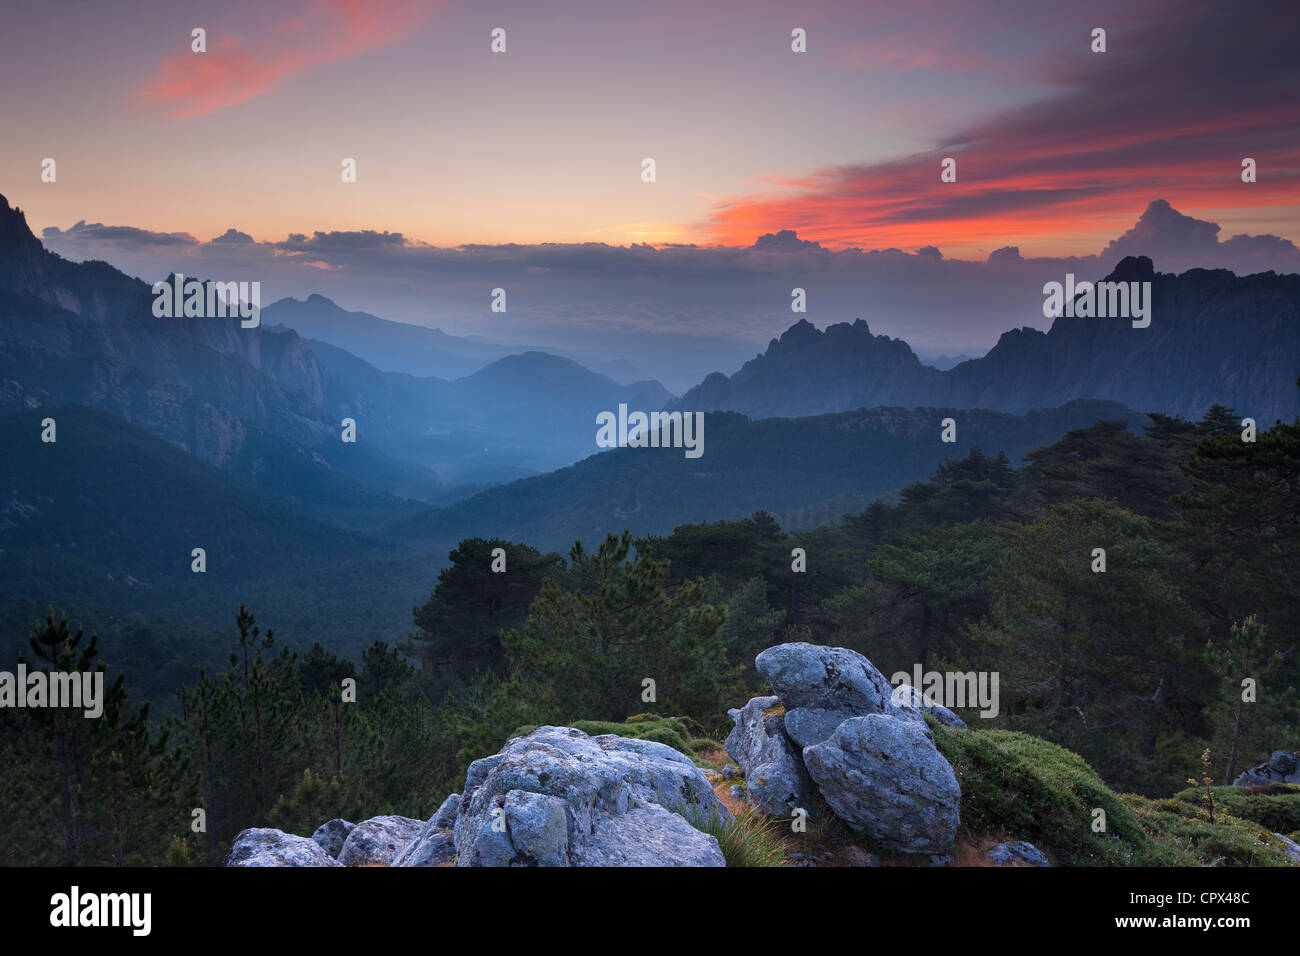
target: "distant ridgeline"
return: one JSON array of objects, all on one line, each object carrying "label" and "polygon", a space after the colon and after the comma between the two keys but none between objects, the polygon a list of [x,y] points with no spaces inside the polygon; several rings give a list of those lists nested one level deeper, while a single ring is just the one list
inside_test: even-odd
[{"label": "distant ridgeline", "polygon": [[1077,398],[1103,398],[1142,411],[1198,418],[1217,402],[1266,424],[1300,415],[1295,379],[1300,370],[1300,275],[1267,272],[1241,278],[1226,270],[1192,269],[1178,276],[1154,272],[1148,257],[1127,257],[1104,281],[1150,283],[1148,326],[1138,327],[1123,318],[1065,314],[1055,319],[1048,333],[1026,328],[1006,332],[989,354],[943,371],[922,364],[904,341],[873,335],[864,321],[832,325],[820,332],[805,320],[797,323],[730,378],[717,372],[689,391],[673,407],[738,411],[752,417],[801,416],[884,405],[985,408],[1014,413],[1058,406]]}]

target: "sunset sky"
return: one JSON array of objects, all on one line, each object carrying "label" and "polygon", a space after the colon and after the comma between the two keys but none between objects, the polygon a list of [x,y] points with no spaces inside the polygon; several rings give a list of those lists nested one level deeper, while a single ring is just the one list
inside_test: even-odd
[{"label": "sunset sky", "polygon": [[[150,282],[169,273],[260,280],[266,300],[323,293],[345,308],[518,345],[554,347],[587,361],[620,357],[682,389],[712,370],[731,371],[791,324],[791,287],[808,287],[808,320],[819,326],[863,317],[876,332],[906,339],[921,355],[982,354],[1008,327],[1044,327],[1040,286],[1068,270],[1099,279],[1124,255],[1150,255],[1165,272],[1193,267],[1300,272],[1300,3],[1284,2],[977,0],[779,3],[763,0],[476,2],[412,0],[258,0],[84,3],[59,0],[6,8],[0,40],[0,189],[50,249],[74,260],[103,259]],[[509,314],[488,311],[489,289],[510,287]],[[943,158],[957,160],[957,182],[940,182]],[[191,52],[193,28],[207,30],[207,53]],[[1241,182],[1242,158],[1257,161],[1257,182]],[[56,159],[57,182],[41,182],[43,158]],[[341,181],[343,159],[357,160],[357,183]],[[657,182],[641,182],[644,157],[657,161]],[[1092,31],[1106,29],[1107,52],[1092,53]],[[791,51],[793,29],[806,30],[807,53]],[[491,52],[492,32],[506,30],[506,53]]]},{"label": "sunset sky", "polygon": [[[1010,242],[1027,254],[1089,254],[1120,232],[1156,196],[1221,224],[1225,234],[1270,233],[1295,238],[1300,217],[1300,73],[1295,64],[1300,8],[1296,3],[910,1],[905,3],[654,2],[436,2],[318,0],[43,3],[8,7],[0,47],[1,191],[26,209],[35,229],[92,221],[210,239],[233,228],[264,241],[298,233],[373,229],[439,245],[515,242],[742,243],[786,227],[832,248],[941,247],[947,256],[979,258]],[[1259,162],[1259,183],[1241,184],[1238,164],[1247,155]],[[939,182],[939,161],[957,159],[958,183]],[[40,161],[57,160],[58,184],[40,183]],[[358,160],[358,183],[340,182],[342,158]],[[207,29],[208,53],[191,53],[191,29]],[[1108,52],[1090,52],[1090,31],[1106,28]],[[656,158],[658,182],[640,182],[640,161]],[[507,30],[507,53],[489,51],[493,27]],[[808,53],[790,51],[792,28],[807,30]]]}]

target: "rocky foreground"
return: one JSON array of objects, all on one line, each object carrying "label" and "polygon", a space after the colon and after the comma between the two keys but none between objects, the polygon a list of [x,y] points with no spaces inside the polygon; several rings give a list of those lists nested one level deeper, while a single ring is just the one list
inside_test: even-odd
[{"label": "rocky foreground", "polygon": [[[832,818],[883,851],[931,864],[951,863],[961,818],[962,790],[953,767],[940,751],[926,715],[945,728],[965,728],[959,717],[905,686],[896,690],[864,656],[848,649],[793,643],[769,648],[756,657],[756,666],[774,692],[729,712],[735,725],[723,746],[733,762],[722,774],[702,769],[679,749],[653,740],[610,734],[591,735],[574,727],[543,726],[508,741],[499,753],[471,763],[461,794],[450,794],[428,821],[384,815],[355,824],[337,819],[322,824],[309,839],[273,829],[246,829],[233,840],[228,866],[727,866],[719,838],[734,822],[721,777],[733,780],[730,803],[764,814],[774,826],[795,829]],[[1030,842],[1003,841],[982,854],[986,865],[1050,866],[1050,859]],[[1278,835],[1285,854],[1300,860],[1300,847]],[[1282,754],[1271,762],[1293,772]]]}]

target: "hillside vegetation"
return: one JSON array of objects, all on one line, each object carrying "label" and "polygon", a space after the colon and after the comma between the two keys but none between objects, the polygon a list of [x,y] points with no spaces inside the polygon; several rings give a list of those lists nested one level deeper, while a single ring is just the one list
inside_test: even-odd
[{"label": "hillside vegetation", "polygon": [[[1300,623],[1300,424],[1278,424],[1245,443],[1235,414],[1217,408],[1198,423],[1155,416],[1141,437],[1118,422],[1098,422],[1028,455],[1025,468],[976,452],[939,466],[933,478],[831,525],[788,534],[766,513],[634,539],[628,532],[561,556],[504,539],[462,540],[409,626],[352,660],[311,641],[310,618],[286,626],[282,607],[264,615],[276,639],[244,611],[225,639],[231,662],[191,676],[174,713],[157,727],[118,682],[103,719],[82,725],[48,709],[0,711],[3,765],[22,769],[0,783],[10,822],[0,833],[0,854],[7,862],[216,862],[239,830],[269,824],[296,833],[330,818],[397,812],[423,819],[464,779],[465,768],[523,727],[580,723],[601,730],[641,714],[623,733],[688,749],[697,762],[716,762],[731,708],[766,690],[752,666],[757,652],[789,640],[860,650],[882,671],[967,670],[1001,675],[997,714],[957,707],[972,730],[935,735],[962,780],[964,826],[1037,841],[1061,863],[1277,863],[1260,827],[1285,831],[1295,820],[1290,792],[1226,792],[1218,786],[1277,749],[1297,750],[1300,700],[1292,637]],[[49,615],[22,653],[31,666],[82,670],[107,657],[92,636]],[[1083,811],[1107,810],[1107,837],[1079,827]],[[55,797],[78,767],[101,768],[81,778],[71,802]],[[299,528],[274,547],[309,548],[316,532]],[[207,807],[208,834],[189,832],[189,809]],[[343,571],[335,583],[342,600],[361,600]],[[340,681],[357,678],[357,703],[343,703]],[[1258,697],[1243,706],[1242,679],[1254,681]],[[491,570],[497,547],[506,554],[506,571]],[[115,813],[106,788],[127,796]]]}]

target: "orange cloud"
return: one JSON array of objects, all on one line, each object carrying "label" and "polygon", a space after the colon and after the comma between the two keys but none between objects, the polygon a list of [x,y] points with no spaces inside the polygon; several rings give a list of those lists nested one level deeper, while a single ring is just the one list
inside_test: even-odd
[{"label": "orange cloud", "polygon": [[[758,190],[716,202],[703,229],[709,241],[746,244],[765,233],[794,228],[802,238],[843,246],[989,245],[1035,238],[1082,246],[1089,235],[1103,235],[1155,195],[1188,209],[1296,211],[1300,185],[1300,88],[1295,68],[1294,35],[1300,27],[1300,6],[1283,2],[1263,3],[1256,16],[1226,19],[1213,0],[1153,0],[1123,25],[1123,42],[1103,58],[1083,46],[1043,47],[1042,98],[1003,110],[996,99],[945,135],[939,131],[932,149],[893,161],[818,169],[799,177],[766,177]],[[909,16],[844,49],[845,62],[875,63],[893,69],[964,70],[981,64],[983,32],[953,18],[931,16],[920,26]],[[1258,161],[1259,179],[1246,185],[1239,177],[1244,156]],[[949,156],[957,161],[957,182],[940,183],[940,161]],[[921,117],[923,100],[912,98],[902,103]]]},{"label": "orange cloud", "polygon": [[[1086,244],[1111,229],[1156,194],[1187,208],[1295,210],[1300,182],[1300,106],[1275,102],[1202,116],[1155,115],[1118,109],[1103,122],[1074,125],[1071,111],[1036,106],[1017,115],[1000,117],[952,136],[952,145],[893,161],[815,170],[801,177],[766,176],[766,191],[717,201],[703,230],[707,242],[744,245],[763,234],[789,228],[824,245],[909,248],[938,241],[947,246],[975,245],[1045,238]],[[1268,174],[1249,186],[1240,182],[1240,156],[1251,155]],[[955,157],[958,175],[956,183],[940,183],[940,160]],[[1069,236],[1061,236],[1062,223],[1071,223]]]},{"label": "orange cloud", "polygon": [[229,32],[209,31],[209,47],[206,53],[187,52],[163,61],[156,80],[134,92],[137,103],[165,109],[169,118],[203,115],[241,103],[275,89],[282,80],[311,68],[344,59],[399,40],[430,8],[430,3],[413,0],[314,0],[304,9],[252,38]]}]

